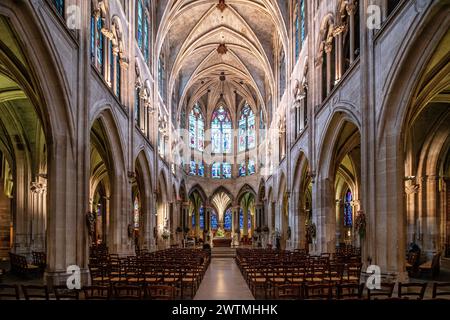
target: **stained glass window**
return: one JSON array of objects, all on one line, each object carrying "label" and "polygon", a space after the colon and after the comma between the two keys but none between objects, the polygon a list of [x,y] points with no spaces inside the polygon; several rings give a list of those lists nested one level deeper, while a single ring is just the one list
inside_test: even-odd
[{"label": "stained glass window", "polygon": [[142,2],[143,1],[139,0],[137,2],[137,21],[136,36],[138,43],[139,48],[142,48],[143,38],[142,36],[143,32],[143,7]]},{"label": "stained glass window", "polygon": [[134,114],[134,118],[137,124],[140,125],[140,89],[138,88],[136,88],[135,93],[135,103]]},{"label": "stained glass window", "polygon": [[53,2],[58,13],[59,14],[63,17],[64,17],[64,5],[65,7],[64,2],[66,1],[62,0],[53,0]]},{"label": "stained glass window", "polygon": [[91,62],[94,63],[95,59],[95,51],[96,37],[95,24],[96,26],[95,16],[93,15],[91,15]]},{"label": "stained glass window", "polygon": [[214,163],[212,166],[212,178],[220,178],[221,176],[221,164],[219,163]]},{"label": "stained glass window", "polygon": [[200,211],[199,213],[199,217],[200,229],[204,229],[205,226],[204,225],[205,216],[204,211],[204,207],[201,207],[199,211]]},{"label": "stained glass window", "polygon": [[227,230],[231,230],[232,228],[232,213],[231,208],[229,208],[225,211],[224,218],[224,229]]},{"label": "stained glass window", "polygon": [[196,216],[195,218],[195,211],[193,211],[192,214],[192,226],[194,229],[196,225],[195,220]]},{"label": "stained glass window", "polygon": [[202,162],[200,165],[199,163],[198,170],[198,176],[204,177],[204,165]]},{"label": "stained glass window", "polygon": [[255,167],[255,161],[253,160],[249,160],[248,165],[248,175],[250,175],[255,174],[256,170]]},{"label": "stained glass window", "polygon": [[114,81],[114,75],[115,61],[115,57],[113,51],[113,44],[111,40],[108,41],[109,59],[109,68],[110,76],[109,74],[110,81],[110,85],[112,88]]},{"label": "stained glass window", "polygon": [[243,229],[244,225],[243,226],[244,222],[244,219],[243,210],[244,209],[240,208],[239,215],[239,223],[240,229]]},{"label": "stained glass window", "polygon": [[148,13],[146,13],[144,21],[143,32],[143,50],[144,58],[147,63],[149,62],[149,24]]},{"label": "stained glass window", "polygon": [[104,56],[103,58],[104,50],[104,37],[101,31],[103,27],[103,19],[98,17],[97,21],[96,42],[97,61],[97,65],[99,69],[102,73],[103,75],[103,62]]},{"label": "stained glass window", "polygon": [[232,168],[230,163],[223,163],[222,167],[223,169],[223,177],[226,179],[231,179],[232,175]]},{"label": "stained glass window", "polygon": [[140,208],[139,201],[138,197],[135,197],[134,204],[134,215],[133,219],[134,223],[134,228],[138,229],[139,228],[140,212]]},{"label": "stained glass window", "polygon": [[117,56],[116,58],[116,78],[115,91],[116,95],[119,99],[120,101],[121,95],[121,69],[120,60]]},{"label": "stained glass window", "polygon": [[302,46],[306,36],[305,13],[305,1],[303,0],[295,0],[296,3],[295,8],[295,14],[294,12],[295,18],[294,24],[295,50],[295,56],[296,60],[298,59],[300,52]]},{"label": "stained glass window", "polygon": [[[193,149],[203,152],[204,148],[204,119],[201,112],[200,106],[197,103],[193,108],[189,115],[189,146]],[[204,176],[204,167],[203,163],[199,164],[198,173],[199,176]]]},{"label": "stained glass window", "polygon": [[256,141],[255,134],[256,136],[255,123],[255,116],[252,110],[247,103],[242,110],[239,122],[239,152],[252,149],[256,146]]},{"label": "stained glass window", "polygon": [[191,161],[190,163],[190,167],[189,174],[192,175],[196,175],[197,172],[196,167],[196,163],[195,161]]},{"label": "stained glass window", "polygon": [[230,153],[232,149],[232,128],[231,117],[229,111],[222,106],[221,106],[213,112],[211,123],[211,133],[212,153]]},{"label": "stained glass window", "polygon": [[139,47],[143,55],[146,62],[149,63],[149,47],[150,29],[149,31],[150,23],[149,2],[146,0],[143,4],[142,0],[137,0],[136,24],[137,22],[136,29],[136,39]]},{"label": "stained glass window", "polygon": [[245,163],[241,163],[239,167],[239,177],[242,177],[247,175],[246,166],[246,164]]},{"label": "stained glass window", "polygon": [[352,206],[352,192],[349,190],[348,190],[345,196],[344,209],[344,226],[347,227],[352,227],[353,223],[353,219],[352,212],[353,211]]},{"label": "stained glass window", "polygon": [[217,230],[218,228],[217,214],[214,209],[213,211],[212,209],[211,216],[211,229],[213,230]]},{"label": "stained glass window", "polygon": [[295,6],[294,19],[295,17],[294,24],[295,52],[295,59],[297,60],[299,56],[300,50],[300,13],[299,4],[297,0],[295,0],[296,4]]}]

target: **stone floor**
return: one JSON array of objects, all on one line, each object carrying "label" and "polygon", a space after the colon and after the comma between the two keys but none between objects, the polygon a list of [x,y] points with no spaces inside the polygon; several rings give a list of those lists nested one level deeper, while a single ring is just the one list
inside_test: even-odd
[{"label": "stone floor", "polygon": [[254,298],[238,268],[234,260],[230,258],[213,258],[211,263],[198,290],[194,300],[254,300]]}]

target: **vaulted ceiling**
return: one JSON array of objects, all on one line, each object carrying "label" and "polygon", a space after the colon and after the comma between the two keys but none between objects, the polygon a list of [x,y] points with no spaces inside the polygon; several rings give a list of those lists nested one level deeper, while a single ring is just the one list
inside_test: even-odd
[{"label": "vaulted ceiling", "polygon": [[181,0],[175,1],[169,0],[160,20],[157,38],[157,49],[166,48],[168,53],[166,69],[169,74],[168,80],[169,98],[176,97],[178,114],[182,106],[192,105],[197,101],[203,99],[208,107],[208,114],[222,101],[228,106],[234,106],[237,94],[241,100],[246,100],[253,106],[265,108],[265,102],[267,98],[274,95],[275,74],[274,69],[274,48],[284,48],[287,44],[284,18],[276,1],[272,0]]}]

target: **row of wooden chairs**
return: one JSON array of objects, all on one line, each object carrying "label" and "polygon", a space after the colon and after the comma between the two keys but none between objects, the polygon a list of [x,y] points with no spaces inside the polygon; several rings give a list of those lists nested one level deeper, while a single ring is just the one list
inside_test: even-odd
[{"label": "row of wooden chairs", "polygon": [[[88,300],[140,300],[144,299],[149,300],[172,300],[176,298],[175,289],[173,286],[155,285],[148,286],[128,285],[102,286],[91,286],[82,288],[82,290],[71,290],[64,286],[54,286],[52,291],[49,287],[41,285],[22,285],[21,288],[25,300]],[[20,300],[21,298],[19,286],[13,285],[0,284],[0,300]]]},{"label": "row of wooden chairs", "polygon": [[138,285],[144,287],[157,285],[174,287],[178,298],[193,298],[202,280],[210,261],[209,253],[202,250],[194,249],[181,249],[173,248],[171,249],[121,258],[116,255],[111,255],[106,259],[100,259],[94,258],[90,260],[89,266],[92,285],[113,286],[117,284],[126,285]]},{"label": "row of wooden chairs", "polygon": [[[397,297],[394,297],[394,293],[395,283],[382,283],[379,289],[368,289],[364,283],[359,284],[351,283],[343,283],[335,285],[325,284],[287,284],[277,287],[275,293],[275,299],[300,300],[329,300],[334,299],[341,300],[345,299],[360,300],[364,299],[373,300],[383,299],[396,300],[410,299],[419,300],[425,299],[425,294],[428,283],[398,283]],[[450,283],[436,283],[433,283],[431,299],[450,300]],[[365,294],[365,288],[367,291]]]}]

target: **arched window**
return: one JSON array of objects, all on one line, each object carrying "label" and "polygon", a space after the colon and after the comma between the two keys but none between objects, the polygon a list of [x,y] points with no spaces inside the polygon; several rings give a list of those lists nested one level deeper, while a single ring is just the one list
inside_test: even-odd
[{"label": "arched window", "polygon": [[53,3],[55,7],[58,14],[64,18],[65,14],[65,1],[63,0],[53,0]]},{"label": "arched window", "polygon": [[189,144],[191,148],[203,152],[204,148],[204,118],[201,111],[200,107],[197,103],[193,108],[189,116]]},{"label": "arched window", "polygon": [[352,4],[345,4],[345,6],[340,9],[342,12],[341,16],[343,29],[342,34],[338,34],[339,39],[342,43],[341,47],[342,57],[342,61],[340,61],[340,66],[338,66],[338,72],[335,79],[340,79],[344,73],[348,70],[360,53],[360,30],[359,26],[360,22],[359,1],[354,0]]},{"label": "arched window", "polygon": [[231,208],[229,208],[225,211],[224,218],[224,229],[228,231],[232,229],[232,213]]},{"label": "arched window", "polygon": [[252,110],[248,104],[245,104],[241,112],[239,123],[239,146],[238,151],[240,152],[253,149],[256,145],[255,115]]},{"label": "arched window", "polygon": [[102,34],[102,30],[104,26],[103,19],[102,15],[97,15],[93,12],[91,16],[91,61],[102,75],[104,74],[104,48],[105,44],[104,35]]},{"label": "arched window", "polygon": [[306,32],[305,9],[305,0],[294,0],[295,5],[294,10],[294,28],[295,50],[295,60],[297,61],[299,57],[301,49],[302,49],[304,41],[306,37]]},{"label": "arched window", "polygon": [[232,150],[232,126],[231,117],[229,112],[224,106],[220,106],[214,111],[212,115],[211,126],[211,133],[212,153],[230,153]]},{"label": "arched window", "polygon": [[321,70],[322,74],[322,100],[324,100],[331,92],[335,85],[337,73],[336,72],[336,48],[335,39],[333,33],[333,21],[328,21],[324,29],[321,31],[323,35],[323,39],[321,45],[321,51],[320,53],[322,65]]},{"label": "arched window", "polygon": [[149,63],[149,40],[150,36],[149,27],[151,26],[150,21],[150,0],[137,0],[136,15],[136,38],[139,47],[143,55],[146,62]]},{"label": "arched window", "polygon": [[352,193],[350,189],[349,188],[345,196],[344,203],[344,226],[347,227],[352,227],[353,223],[353,212],[352,203],[353,199],[352,197]]}]

